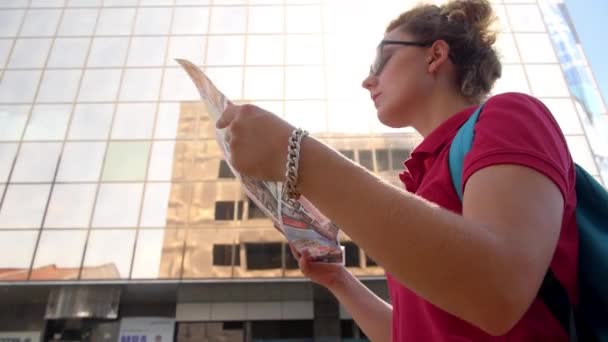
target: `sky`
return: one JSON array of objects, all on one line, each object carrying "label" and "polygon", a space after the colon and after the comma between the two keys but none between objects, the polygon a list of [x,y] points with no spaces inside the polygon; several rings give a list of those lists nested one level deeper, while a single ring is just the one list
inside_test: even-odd
[{"label": "sky", "polygon": [[566,5],[573,21],[582,44],[583,48],[604,98],[604,102],[608,104],[608,62],[608,47],[605,36],[607,27],[606,18],[608,18],[608,0],[566,0]]}]

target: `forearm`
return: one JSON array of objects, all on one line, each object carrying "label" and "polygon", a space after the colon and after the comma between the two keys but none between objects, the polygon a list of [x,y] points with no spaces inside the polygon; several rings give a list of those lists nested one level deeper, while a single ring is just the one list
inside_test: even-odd
[{"label": "forearm", "polygon": [[329,289],[351,315],[357,324],[371,341],[378,342],[387,342],[391,340],[392,306],[379,297],[364,285],[354,276],[348,271],[342,282]]},{"label": "forearm", "polygon": [[501,255],[500,245],[490,231],[463,218],[382,181],[362,168],[343,158],[338,158],[333,150],[313,139],[305,139],[302,146],[300,169],[300,191],[339,226],[370,255],[399,281],[434,304],[453,314],[472,322],[478,322],[488,315],[496,315],[495,307],[486,303],[501,303],[502,298],[497,298],[495,289],[505,287],[505,273],[509,259]]}]

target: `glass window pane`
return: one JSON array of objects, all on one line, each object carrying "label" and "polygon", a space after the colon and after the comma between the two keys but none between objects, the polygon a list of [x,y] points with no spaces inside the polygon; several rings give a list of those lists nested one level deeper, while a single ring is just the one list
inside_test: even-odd
[{"label": "glass window pane", "polygon": [[61,13],[61,10],[51,10],[43,9],[39,10],[33,9],[29,9],[26,15],[20,35],[23,36],[51,36],[55,34]]},{"label": "glass window pane", "polygon": [[33,101],[37,86],[40,79],[41,70],[32,71],[8,70],[5,71],[1,80],[0,81],[0,103],[13,103],[17,102],[21,103],[25,102],[28,103]]},{"label": "glass window pane", "polygon": [[208,42],[207,65],[239,65],[243,64],[244,60],[245,41],[244,36],[210,36]]},{"label": "glass window pane", "polygon": [[350,267],[360,267],[360,259],[359,248],[352,242],[346,242],[343,244],[345,248],[345,266]]},{"label": "glass window pane", "polygon": [[542,16],[537,5],[507,5],[507,11],[512,30],[516,32],[544,32],[545,28]]},{"label": "glass window pane", "polygon": [[177,101],[200,100],[200,96],[192,82],[188,77],[183,70],[176,68],[167,68],[165,71],[164,79],[162,87],[161,99],[164,101]]},{"label": "glass window pane", "polygon": [[206,7],[199,8],[195,7],[186,7],[182,8],[175,8],[174,14],[172,32],[174,34],[203,34],[207,33],[209,20],[209,9]]},{"label": "glass window pane", "polygon": [[286,86],[285,95],[287,99],[321,99],[325,97],[324,80],[322,70],[320,67],[286,67]]},{"label": "glass window pane", "polygon": [[108,136],[114,108],[114,105],[110,104],[79,104],[75,107],[69,133],[68,139],[77,140],[94,140],[107,139]]},{"label": "glass window pane", "polygon": [[280,6],[267,6],[253,7],[253,6],[249,8],[248,29],[249,33],[283,33],[284,29],[284,8]]},{"label": "glass window pane", "polygon": [[283,87],[284,71],[283,67],[247,67],[245,70],[245,80],[244,99],[262,99],[266,100],[283,98]]},{"label": "glass window pane", "polygon": [[72,107],[71,105],[36,105],[33,110],[24,136],[24,140],[62,140],[64,139]]},{"label": "glass window pane", "polygon": [[180,113],[180,107],[179,103],[161,103],[158,110],[155,137],[157,139],[176,139],[177,135],[177,130]]},{"label": "glass window pane", "polygon": [[255,101],[251,101],[251,103],[262,108],[275,114],[281,117],[284,117],[284,105],[283,101],[263,101],[253,100]]},{"label": "glass window pane", "polygon": [[212,68],[207,68],[206,73],[208,76],[221,91],[231,100],[238,100],[242,99],[243,73],[242,67],[229,67],[227,68],[216,67]]},{"label": "glass window pane", "polygon": [[8,68],[42,68],[44,64],[51,45],[51,39],[18,39],[15,44],[11,58],[8,64]]},{"label": "glass window pane", "polygon": [[219,166],[218,178],[231,179],[235,179],[235,176],[228,164],[225,160],[221,160]]},{"label": "glass window pane", "polygon": [[143,181],[145,178],[150,147],[150,141],[146,142],[110,142],[108,148],[102,179],[104,181]]},{"label": "glass window pane", "polygon": [[597,175],[599,174],[597,166],[590,148],[588,144],[585,136],[566,136],[566,140],[570,151],[574,161],[584,168],[588,172],[592,175]]},{"label": "glass window pane", "polygon": [[557,65],[526,65],[526,69],[531,85],[533,95],[540,97],[546,96],[549,97],[568,97],[570,94],[562,73],[560,66],[556,64]]},{"label": "glass window pane", "polygon": [[131,184],[101,184],[96,204],[92,226],[95,227],[136,227],[138,219],[141,198],[142,196],[143,184],[139,183],[133,183]]},{"label": "glass window pane", "polygon": [[289,35],[286,39],[286,64],[294,64],[299,65],[314,64],[312,65],[322,64],[323,59],[322,52],[322,40],[320,35]]},{"label": "glass window pane", "polygon": [[76,70],[46,70],[43,77],[38,96],[37,101],[42,102],[72,102],[75,98],[82,70],[78,69]]},{"label": "glass window pane", "polygon": [[527,79],[522,65],[504,65],[501,78],[497,80],[494,87],[492,91],[493,94],[497,94],[509,92],[518,92],[530,94],[530,89],[528,85]]},{"label": "glass window pane", "polygon": [[70,7],[100,7],[102,3],[102,0],[68,0],[67,6]]},{"label": "glass window pane", "polygon": [[127,62],[127,66],[160,66],[164,65],[167,37],[135,37],[132,38],[129,55]]},{"label": "glass window pane", "polygon": [[411,151],[407,149],[392,149],[391,151],[392,167],[393,170],[403,170],[404,168],[404,162],[411,157],[410,156]]},{"label": "glass window pane", "polygon": [[64,6],[65,0],[31,0],[30,7],[62,7]]},{"label": "glass window pane", "polygon": [[[221,244],[213,244],[213,260],[212,262],[214,266],[225,266],[240,265],[239,253],[237,253],[237,250],[240,250],[239,245]],[[233,256],[235,257],[233,261]]]},{"label": "glass window pane", "polygon": [[283,65],[285,52],[284,49],[284,40],[283,36],[275,35],[277,36],[271,35],[267,36],[263,35],[258,36],[250,35],[247,39],[247,49],[246,64],[253,65]]},{"label": "glass window pane", "polygon": [[2,22],[2,25],[0,25],[0,36],[5,37],[13,37],[17,35],[23,16],[25,12],[24,10],[4,10],[0,12],[0,22]]},{"label": "glass window pane", "polygon": [[[327,96],[331,99],[355,99],[362,100],[361,83],[363,78],[361,73],[354,71],[352,67],[346,66],[335,66],[328,69],[326,73],[327,83]],[[373,102],[367,99],[369,103],[373,104]]]},{"label": "glass window pane", "polygon": [[103,0],[103,6],[106,7],[133,7],[137,6],[138,2],[138,0]]},{"label": "glass window pane", "polygon": [[44,268],[44,271],[33,271],[31,280],[66,280],[77,279],[84,249],[87,231],[42,231],[35,258],[33,268],[38,269]]},{"label": "glass window pane", "polygon": [[135,27],[135,34],[137,35],[168,34],[170,29],[171,13],[171,8],[140,8],[138,11]]},{"label": "glass window pane", "polygon": [[280,268],[282,267],[282,260],[281,243],[245,243],[246,257],[246,266],[247,270],[260,270]]},{"label": "glass window pane", "polygon": [[129,42],[129,38],[103,38],[99,37],[93,39],[92,45],[88,61],[88,66],[98,67],[123,66],[127,55],[127,50]]},{"label": "glass window pane", "polygon": [[213,8],[211,18],[210,33],[246,33],[246,7],[216,7]]},{"label": "glass window pane", "polygon": [[146,186],[146,187],[141,217],[140,226],[145,227],[163,227],[167,226],[167,213],[169,206],[169,199],[172,183],[153,183]]},{"label": "glass window pane", "polygon": [[132,23],[135,15],[135,8],[103,8],[101,11],[98,21],[96,32],[97,35],[127,35],[131,34]]},{"label": "glass window pane", "polygon": [[5,0],[0,4],[0,8],[6,9],[11,8],[24,8],[28,7],[29,0]]},{"label": "glass window pane", "polygon": [[213,265],[213,250],[212,246],[222,244],[227,245],[238,244],[238,234],[233,231],[210,229],[197,229],[195,230],[189,230],[186,240],[187,247],[185,253],[183,276],[185,278],[227,278],[232,277],[232,267],[219,266],[219,267]]},{"label": "glass window pane", "polygon": [[155,114],[157,105],[154,103],[136,103],[128,104],[122,103],[117,106],[112,132],[112,139],[125,139],[129,140],[134,139],[148,139],[152,137]]},{"label": "glass window pane", "polygon": [[317,33],[321,31],[321,18],[322,18],[320,6],[316,5],[311,6],[288,6],[286,13],[286,29],[287,33]]},{"label": "glass window pane", "polygon": [[515,40],[512,34],[507,33],[497,34],[496,48],[501,58],[501,63],[521,63],[520,59],[519,54]]},{"label": "glass window pane", "polygon": [[14,143],[0,143],[0,183],[7,183],[11,168],[15,160],[15,156],[18,148],[18,144]]},{"label": "glass window pane", "polygon": [[162,73],[162,69],[127,69],[123,77],[120,100],[125,101],[154,101],[158,100]]},{"label": "glass window pane", "polygon": [[148,180],[159,181],[166,181],[171,180],[172,176],[173,163],[175,146],[175,141],[155,141],[152,148],[152,154],[150,160],[150,164],[148,172]]},{"label": "glass window pane", "polygon": [[359,150],[359,164],[371,171],[374,171],[373,161],[372,152],[371,150]]},{"label": "glass window pane", "polygon": [[[134,245],[135,235],[135,230],[91,230],[88,240],[82,273],[82,279],[110,279],[129,278],[130,268]],[[112,252],[107,252],[110,245]]]},{"label": "glass window pane", "polygon": [[97,188],[97,184],[56,184],[53,189],[47,213],[45,219],[44,227],[51,228],[88,228],[91,217],[95,195]]},{"label": "glass window pane", "polygon": [[79,68],[84,66],[87,52],[89,47],[90,39],[88,38],[57,38],[54,43],[50,58],[49,57],[48,67],[70,67]]},{"label": "glass window pane", "polygon": [[67,142],[65,145],[57,177],[57,180],[61,182],[89,182],[98,181],[103,161],[106,144],[105,142]]},{"label": "glass window pane", "polygon": [[177,279],[181,277],[181,270],[183,250],[185,241],[185,230],[169,229],[163,230],[140,230],[137,239],[137,243],[135,257],[133,264],[132,278],[146,279],[167,278]]},{"label": "glass window pane", "polygon": [[80,101],[115,101],[117,95],[121,74],[121,70],[117,69],[93,70],[90,69],[85,71],[78,99]]},{"label": "glass window pane", "polygon": [[8,39],[0,39],[0,68],[5,68],[5,63],[7,62],[8,56],[12,47],[13,41],[14,40]]},{"label": "glass window pane", "polygon": [[29,106],[21,105],[17,106],[0,106],[0,141],[13,141],[18,140],[21,138],[28,116]]},{"label": "glass window pane", "polygon": [[285,117],[290,123],[298,127],[302,127],[312,133],[327,133],[327,119],[324,102],[320,101],[288,101],[286,104]]},{"label": "glass window pane", "polygon": [[12,177],[12,182],[51,182],[54,176],[61,148],[61,143],[22,143]]},{"label": "glass window pane", "polygon": [[33,256],[35,246],[38,236],[38,232],[34,231],[5,231],[0,233],[0,248],[3,252],[3,256],[0,260],[0,281],[23,280],[27,279],[31,261]]},{"label": "glass window pane", "polygon": [[184,37],[172,36],[170,39],[167,61],[167,65],[179,65],[175,61],[176,58],[180,58],[189,60],[196,65],[203,65],[205,60],[205,53],[206,39],[202,37]]},{"label": "glass window pane", "polygon": [[58,35],[63,36],[89,36],[93,34],[98,11],[97,9],[66,9],[64,12],[61,24],[59,28]]},{"label": "glass window pane", "polygon": [[376,157],[377,171],[387,171],[390,169],[389,166],[389,153],[388,149],[379,149],[377,150],[376,151]]},{"label": "glass window pane", "polygon": [[576,109],[571,99],[567,98],[562,99],[542,99],[543,102],[549,109],[554,116],[564,134],[569,135],[580,135],[584,134]]},{"label": "glass window pane", "polygon": [[11,229],[40,228],[42,224],[44,210],[46,206],[50,189],[50,184],[38,185],[32,185],[12,184],[7,187],[3,204],[0,210],[0,228]]},{"label": "glass window pane", "polygon": [[515,35],[521,56],[524,63],[557,63],[558,61],[548,34],[517,34]]}]

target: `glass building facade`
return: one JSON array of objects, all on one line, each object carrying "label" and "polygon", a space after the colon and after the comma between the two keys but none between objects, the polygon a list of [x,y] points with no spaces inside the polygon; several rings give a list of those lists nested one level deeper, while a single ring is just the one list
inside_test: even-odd
[{"label": "glass building facade", "polygon": [[[243,284],[243,288],[259,282],[305,282],[281,235],[244,194],[219,153],[211,123],[195,89],[173,58],[186,58],[201,66],[221,90],[236,103],[255,103],[304,128],[386,180],[400,186],[397,174],[420,137],[412,131],[388,129],[378,124],[369,94],[360,87],[387,23],[417,1],[313,0],[2,0],[0,10],[0,287],[12,288],[43,284],[48,287],[81,284],[139,284],[150,282],[165,284]],[[608,140],[606,132],[607,111],[560,0],[494,0],[493,4],[500,21],[498,47],[502,55],[503,75],[492,93],[515,91],[536,95],[551,109],[564,132],[575,160],[601,181],[608,182]],[[383,271],[344,235],[347,267],[365,280],[381,282]],[[197,317],[191,307],[181,306],[176,314]],[[308,306],[303,318],[311,319],[323,314]],[[298,303],[311,301],[307,294]]]}]

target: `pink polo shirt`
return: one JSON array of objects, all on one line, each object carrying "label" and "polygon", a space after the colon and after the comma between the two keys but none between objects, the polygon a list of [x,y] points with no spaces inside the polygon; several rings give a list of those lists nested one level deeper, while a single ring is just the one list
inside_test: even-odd
[{"label": "pink polo shirt", "polygon": [[[477,171],[489,166],[501,164],[515,164],[531,168],[541,173],[553,181],[564,195],[565,207],[560,236],[551,267],[555,275],[565,287],[573,301],[577,301],[576,275],[577,271],[578,239],[575,217],[575,171],[563,134],[550,112],[539,100],[524,94],[510,93],[496,96],[488,100],[475,127],[474,145],[464,160],[463,184]],[[452,342],[475,341],[569,341],[566,332],[541,300],[537,298],[524,316],[509,333],[503,336],[493,337],[472,325],[438,308],[399,283],[389,273],[387,277],[393,308],[392,341],[448,341]],[[459,128],[476,109],[472,107],[455,114],[425,138],[405,163],[406,169],[400,176],[407,190],[456,213],[462,213],[461,203],[452,185],[448,163],[448,153],[451,142]]]}]

